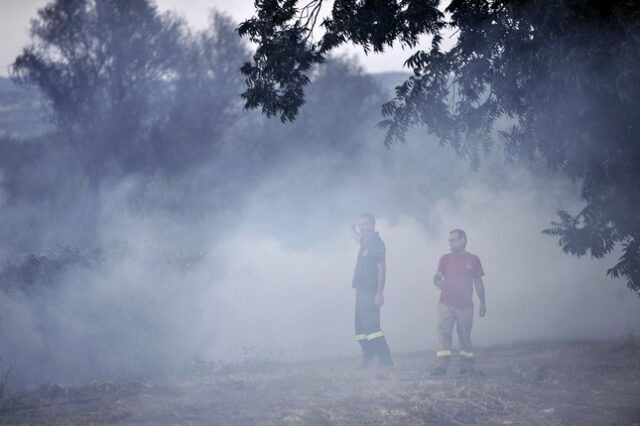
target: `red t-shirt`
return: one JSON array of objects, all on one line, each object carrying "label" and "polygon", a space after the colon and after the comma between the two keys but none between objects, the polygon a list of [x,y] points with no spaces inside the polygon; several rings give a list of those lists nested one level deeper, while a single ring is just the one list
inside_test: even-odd
[{"label": "red t-shirt", "polygon": [[476,255],[469,253],[457,254],[449,253],[442,256],[439,262],[437,272],[441,273],[444,277],[444,284],[441,291],[440,302],[451,307],[460,308],[468,308],[473,307],[473,279],[482,277],[484,274],[480,260]]}]

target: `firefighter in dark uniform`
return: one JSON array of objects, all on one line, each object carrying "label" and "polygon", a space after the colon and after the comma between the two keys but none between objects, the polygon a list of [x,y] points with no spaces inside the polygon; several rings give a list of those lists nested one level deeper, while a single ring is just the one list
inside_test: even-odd
[{"label": "firefighter in dark uniform", "polygon": [[366,367],[372,364],[376,356],[381,366],[392,366],[391,354],[383,332],[380,326],[380,308],[384,302],[383,293],[386,279],[385,246],[379,235],[375,230],[375,217],[369,213],[362,213],[352,227],[352,235],[354,239],[360,246],[352,284],[356,291],[355,322],[356,339],[361,346],[363,353],[362,366]]}]

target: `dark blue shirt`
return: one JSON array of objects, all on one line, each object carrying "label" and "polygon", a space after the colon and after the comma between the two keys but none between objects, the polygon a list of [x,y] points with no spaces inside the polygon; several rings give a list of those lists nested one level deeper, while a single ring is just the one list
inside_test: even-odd
[{"label": "dark blue shirt", "polygon": [[386,248],[377,231],[372,236],[367,239],[361,239],[359,251],[352,284],[352,288],[367,290],[373,290],[377,289],[378,283],[378,265],[385,263],[385,258]]}]

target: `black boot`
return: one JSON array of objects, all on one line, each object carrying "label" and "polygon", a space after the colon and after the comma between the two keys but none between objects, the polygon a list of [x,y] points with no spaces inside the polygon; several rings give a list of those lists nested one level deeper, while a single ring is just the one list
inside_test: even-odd
[{"label": "black boot", "polygon": [[462,375],[471,375],[475,373],[474,366],[473,358],[462,358],[460,365],[460,368],[459,373]]},{"label": "black boot", "polygon": [[435,367],[431,370],[430,374],[433,378],[446,376],[451,357],[452,356],[445,356],[443,357],[438,357],[437,363]]},{"label": "black boot", "polygon": [[374,353],[372,350],[370,342],[366,340],[360,340],[359,343],[362,349],[362,359],[360,367],[363,368],[369,367],[372,363],[374,358]]},{"label": "black boot", "polygon": [[374,349],[374,353],[378,356],[380,366],[387,367],[393,367],[393,362],[391,356],[390,350],[386,341],[385,337],[383,336],[370,341]]}]

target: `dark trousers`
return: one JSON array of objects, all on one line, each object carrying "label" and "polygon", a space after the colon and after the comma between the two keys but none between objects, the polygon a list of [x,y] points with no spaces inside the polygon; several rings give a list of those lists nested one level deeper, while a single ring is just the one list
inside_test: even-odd
[{"label": "dark trousers", "polygon": [[361,345],[363,352],[363,364],[369,364],[377,356],[382,364],[388,365],[392,363],[390,351],[383,333],[380,326],[380,308],[375,304],[376,289],[356,289],[355,320],[355,327],[356,339]]}]

